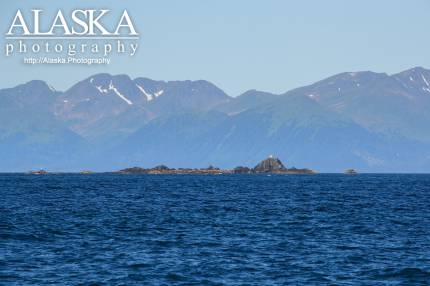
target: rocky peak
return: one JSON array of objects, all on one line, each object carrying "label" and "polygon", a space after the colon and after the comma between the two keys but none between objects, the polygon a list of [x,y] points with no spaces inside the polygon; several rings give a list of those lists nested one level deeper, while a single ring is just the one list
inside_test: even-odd
[{"label": "rocky peak", "polygon": [[430,94],[430,70],[427,70],[421,67],[415,67],[415,68],[407,70],[397,74],[393,75],[393,78],[400,82],[404,88],[410,92],[414,91],[418,91],[418,94],[423,94],[427,96]]},{"label": "rocky peak", "polygon": [[287,170],[286,168],[280,160],[272,155],[271,154],[268,158],[262,161],[257,165],[254,167],[253,171],[256,173],[273,173],[285,171]]},{"label": "rocky peak", "polygon": [[158,171],[166,171],[173,170],[171,169],[165,165],[159,165],[155,167],[151,170]]}]

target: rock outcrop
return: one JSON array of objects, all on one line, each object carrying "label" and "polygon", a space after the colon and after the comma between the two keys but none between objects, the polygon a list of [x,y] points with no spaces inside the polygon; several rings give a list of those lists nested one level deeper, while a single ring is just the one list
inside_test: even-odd
[{"label": "rock outcrop", "polygon": [[175,170],[168,167],[165,165],[159,165],[151,169],[153,171],[159,171],[161,172]]},{"label": "rock outcrop", "polygon": [[127,174],[144,174],[148,173],[148,170],[143,168],[137,167],[133,167],[131,168],[127,168],[119,171],[116,173]]},{"label": "rock outcrop", "polygon": [[239,166],[235,168],[234,167],[233,172],[235,174],[249,174],[253,171],[250,168],[242,166]]},{"label": "rock outcrop", "polygon": [[41,169],[42,170],[30,171],[29,174],[34,175],[45,175],[50,173],[45,170]]},{"label": "rock outcrop", "polygon": [[257,165],[254,167],[253,172],[256,173],[278,173],[285,172],[288,170],[287,169],[279,159],[270,155],[268,158],[262,161]]},{"label": "rock outcrop", "polygon": [[295,168],[287,169],[279,159],[272,156],[268,156],[270,157],[262,161],[256,166],[252,169],[248,167],[244,166],[239,166],[233,169],[222,169],[212,166],[212,165],[206,168],[197,169],[183,168],[176,169],[174,168],[170,168],[164,165],[159,165],[153,168],[147,169],[142,168],[138,167],[129,168],[118,171],[115,173],[128,174],[205,174],[209,175],[230,174],[314,174],[314,171],[307,169],[299,169]]},{"label": "rock outcrop", "polygon": [[346,169],[344,173],[348,175],[356,175],[357,173],[358,172],[354,169]]}]

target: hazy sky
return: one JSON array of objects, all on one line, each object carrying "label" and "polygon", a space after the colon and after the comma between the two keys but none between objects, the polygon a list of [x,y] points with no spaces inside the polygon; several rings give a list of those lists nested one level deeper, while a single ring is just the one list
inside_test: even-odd
[{"label": "hazy sky", "polygon": [[106,72],[114,74],[126,73],[133,77],[140,76],[163,80],[205,79],[214,83],[231,95],[235,96],[249,89],[256,89],[278,93],[316,81],[337,73],[346,71],[369,70],[380,72],[394,73],[416,66],[430,67],[430,0],[397,1],[393,0],[362,0],[358,1],[336,0],[315,1],[305,0],[290,1],[284,0],[228,0],[206,1],[197,0],[115,1],[42,1],[16,0],[3,2],[0,11],[0,23],[4,35],[17,9],[28,10],[38,8],[54,11],[59,8],[69,11],[75,8],[106,8],[117,12],[128,9],[141,35],[140,49],[134,58],[123,57],[113,58],[113,63],[108,66],[89,67],[85,66],[29,66],[21,63],[22,59],[4,57],[4,37],[0,40],[2,49],[0,87],[9,87],[34,79],[43,79],[59,90],[67,89],[75,82],[95,73]]}]

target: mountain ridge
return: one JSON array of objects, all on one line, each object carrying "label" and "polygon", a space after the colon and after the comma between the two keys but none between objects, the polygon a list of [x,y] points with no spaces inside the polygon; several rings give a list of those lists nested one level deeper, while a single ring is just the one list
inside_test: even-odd
[{"label": "mountain ridge", "polygon": [[[44,81],[35,80],[10,88],[0,89],[0,155],[7,160],[0,164],[0,171],[34,169],[44,166],[69,170],[86,169],[103,170],[118,169],[138,165],[168,164],[174,167],[203,167],[212,164],[222,167],[232,167],[243,164],[254,165],[259,158],[272,154],[288,159],[286,164],[326,171],[339,171],[350,168],[373,172],[388,171],[429,172],[430,168],[430,100],[430,71],[420,66],[391,75],[369,71],[340,73],[317,82],[279,94],[275,94],[251,89],[236,97],[230,96],[217,86],[205,80],[187,81],[160,81],[139,77],[133,79],[126,75],[95,74],[78,82],[64,91],[57,91]],[[17,160],[12,154],[21,154],[28,156],[25,160]]]}]

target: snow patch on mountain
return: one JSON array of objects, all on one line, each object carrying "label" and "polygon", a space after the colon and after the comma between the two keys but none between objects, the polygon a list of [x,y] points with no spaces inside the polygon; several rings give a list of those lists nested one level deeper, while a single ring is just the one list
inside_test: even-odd
[{"label": "snow patch on mountain", "polygon": [[154,94],[156,96],[154,97],[158,97],[161,96],[164,92],[164,90],[161,90],[159,91]]},{"label": "snow patch on mountain", "polygon": [[96,87],[99,91],[101,93],[108,93],[108,90],[107,89],[103,89],[102,86],[96,86]]},{"label": "snow patch on mountain", "polygon": [[423,80],[427,86],[428,87],[430,87],[430,85],[426,78],[423,76],[425,75],[421,75],[421,76]]},{"label": "snow patch on mountain", "polygon": [[144,88],[141,86],[136,84],[136,85],[141,92],[145,95],[148,101],[151,101],[153,99],[153,95],[146,92]]},{"label": "snow patch on mountain", "polygon": [[136,85],[141,92],[146,96],[148,101],[154,100],[156,98],[160,96],[164,93],[164,90],[159,90],[161,91],[156,92],[153,94],[148,93],[142,86],[136,84]]},{"label": "snow patch on mountain", "polygon": [[127,104],[132,105],[133,103],[122,94],[118,91],[118,89],[114,86],[112,81],[110,81],[109,88],[109,90],[113,91],[113,92],[126,102]]}]

